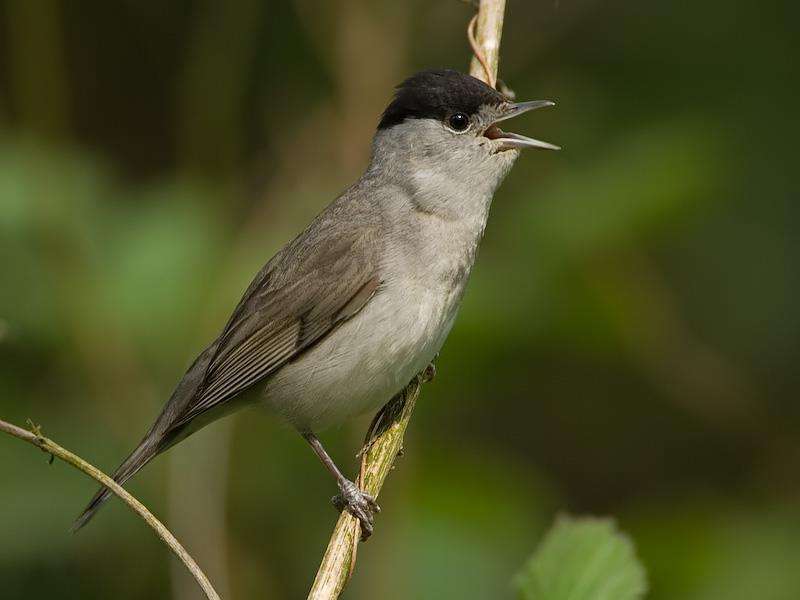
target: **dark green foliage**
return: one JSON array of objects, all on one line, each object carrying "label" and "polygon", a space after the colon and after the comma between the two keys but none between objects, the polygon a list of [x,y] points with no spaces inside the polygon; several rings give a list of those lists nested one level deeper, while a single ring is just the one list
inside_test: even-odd
[{"label": "dark green foliage", "polygon": [[[497,196],[461,314],[439,359],[437,378],[424,389],[406,440],[406,451],[382,493],[375,535],[363,549],[346,598],[494,600],[514,595],[509,581],[558,511],[610,515],[622,524],[647,568],[651,600],[795,600],[800,594],[796,556],[800,556],[798,364],[800,360],[800,204],[797,200],[797,8],[791,3],[509,2],[500,73],[521,100],[551,98],[558,106],[515,121],[519,132],[562,145],[562,152],[522,156]],[[142,436],[189,362],[220,329],[250,280],[270,256],[359,174],[366,164],[372,132],[396,85],[415,70],[437,66],[467,69],[467,4],[456,2],[286,2],[187,0],[157,3],[0,0],[0,417],[22,425],[29,416],[57,441],[110,471]],[[254,408],[195,435],[130,482],[129,487],[175,530],[226,598],[304,598],[335,518],[330,481],[297,435]],[[74,538],[68,529],[95,484],[17,441],[0,437],[0,578],[3,600],[28,597],[137,599],[186,598],[182,574],[172,576],[166,549],[116,501]],[[351,474],[368,419],[321,435],[329,450]]]}]

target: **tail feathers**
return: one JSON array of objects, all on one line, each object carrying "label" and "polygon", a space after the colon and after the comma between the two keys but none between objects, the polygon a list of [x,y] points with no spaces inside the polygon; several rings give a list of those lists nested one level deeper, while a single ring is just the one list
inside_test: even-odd
[{"label": "tail feathers", "polygon": [[[113,480],[121,485],[128,480],[159,453],[160,438],[150,432],[139,445],[119,467],[112,476]],[[71,529],[73,534],[89,522],[104,503],[113,494],[107,487],[101,487],[74,523]]]}]

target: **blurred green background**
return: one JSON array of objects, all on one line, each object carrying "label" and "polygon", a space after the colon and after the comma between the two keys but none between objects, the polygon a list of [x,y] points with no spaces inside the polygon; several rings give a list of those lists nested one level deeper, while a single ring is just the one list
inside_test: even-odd
[{"label": "blurred green background", "polygon": [[[500,74],[521,99],[553,99],[559,106],[521,119],[517,130],[564,146],[562,153],[525,153],[498,194],[462,313],[439,359],[437,379],[425,387],[401,457],[382,494],[375,536],[362,549],[347,599],[513,598],[511,579],[558,512],[613,515],[634,540],[649,573],[651,599],[800,599],[800,404],[800,298],[797,172],[797,9],[789,2],[508,1]],[[464,31],[472,9],[460,1],[171,0],[167,2],[0,0],[0,416],[21,425],[30,416],[49,436],[110,472],[138,441],[194,356],[218,332],[254,272],[365,168],[374,126],[396,83],[417,69],[443,66],[466,69],[469,57]],[[328,501],[335,487],[299,436],[259,409],[250,409],[204,430],[153,463],[128,486],[174,529],[226,598],[305,598],[336,516]],[[198,591],[150,530],[116,500],[88,528],[72,538],[67,529],[96,487],[88,478],[9,437],[0,439],[0,578],[3,598],[198,598]],[[351,475],[368,418],[321,435],[330,452]]]}]

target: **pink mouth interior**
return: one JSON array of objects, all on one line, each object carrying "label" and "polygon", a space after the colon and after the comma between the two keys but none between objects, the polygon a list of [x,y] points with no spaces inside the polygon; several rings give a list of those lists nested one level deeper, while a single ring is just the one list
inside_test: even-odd
[{"label": "pink mouth interior", "polygon": [[497,125],[493,124],[485,131],[483,135],[487,138],[493,140],[498,139],[504,137],[504,133]]}]

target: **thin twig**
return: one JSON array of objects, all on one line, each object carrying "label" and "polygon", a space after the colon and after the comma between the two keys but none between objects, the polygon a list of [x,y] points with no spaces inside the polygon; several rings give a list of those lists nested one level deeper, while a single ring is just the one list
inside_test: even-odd
[{"label": "thin twig", "polygon": [[[390,403],[381,420],[383,427],[373,438],[370,434],[361,453],[361,466],[357,483],[361,489],[372,496],[377,497],[396,458],[403,448],[403,437],[419,394],[421,385],[426,379],[426,374],[420,374],[405,389],[399,398]],[[307,600],[336,600],[347,585],[355,567],[358,541],[360,537],[360,522],[344,510],[337,522]],[[474,55],[469,73],[495,87],[499,56],[505,0],[480,0],[478,13],[470,22],[467,32]]]},{"label": "thin twig", "polygon": [[[360,488],[370,495],[377,497],[387,476],[403,446],[403,437],[419,394],[424,375],[419,375],[407,386],[401,396],[397,397],[387,408],[386,424],[374,437],[365,441],[365,449],[361,455],[361,466],[357,483]],[[308,600],[321,600],[336,599],[345,587],[354,569],[360,532],[360,522],[344,510],[338,520],[319,568],[316,578],[308,596]]]},{"label": "thin twig", "polygon": [[157,535],[173,552],[180,559],[203,590],[208,600],[221,600],[206,576],[184,548],[167,528],[139,501],[107,475],[80,457],[62,447],[43,435],[39,427],[30,423],[32,430],[26,430],[0,419],[0,431],[27,442],[39,448],[45,452],[62,460],[88,475],[108,488],[126,504],[144,519]]},{"label": "thin twig", "polygon": [[[492,87],[496,86],[495,78],[489,66],[483,53],[480,48],[477,40],[475,36],[475,29],[479,14],[477,11],[470,21],[467,28],[467,36],[474,56],[479,62],[482,68],[485,76],[484,80]],[[472,75],[479,78],[479,75],[474,73]]]},{"label": "thin twig", "polygon": [[480,0],[474,28],[471,21],[468,31],[468,38],[474,54],[470,68],[470,75],[483,80],[492,87],[496,87],[499,58],[499,54],[505,8],[505,0]]}]

